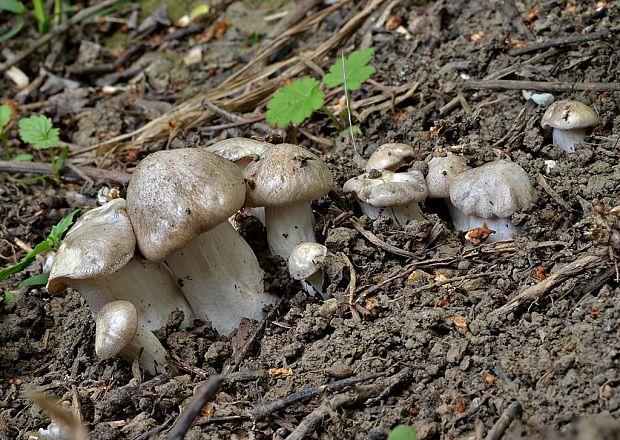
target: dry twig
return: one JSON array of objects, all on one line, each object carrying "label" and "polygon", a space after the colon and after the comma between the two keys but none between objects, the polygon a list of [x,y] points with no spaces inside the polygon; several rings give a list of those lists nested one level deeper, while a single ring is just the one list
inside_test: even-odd
[{"label": "dry twig", "polygon": [[523,90],[534,90],[559,93],[569,93],[577,91],[594,92],[616,92],[620,91],[620,83],[592,83],[588,82],[576,83],[572,82],[550,81],[551,82],[541,81],[497,80],[484,80],[480,81],[468,81],[464,83],[464,89],[500,89]]},{"label": "dry twig", "polygon": [[605,38],[610,31],[606,30],[605,31],[595,32],[584,35],[574,35],[561,37],[541,42],[530,43],[524,47],[512,50],[507,54],[511,56],[520,55],[548,48],[580,43],[592,41]]},{"label": "dry twig", "polygon": [[[102,169],[91,167],[79,167],[72,165],[72,171],[63,172],[60,177],[65,180],[76,181],[92,179],[95,180],[102,180],[114,183],[125,184],[130,180],[130,174],[119,171]],[[41,175],[53,175],[54,171],[51,164],[36,162],[28,162],[0,161],[0,171],[14,173],[19,173]]]},{"label": "dry twig", "polygon": [[517,401],[513,401],[506,409],[501,415],[499,419],[495,423],[492,428],[486,436],[485,440],[499,440],[512,421],[521,416],[522,409],[521,404]]}]

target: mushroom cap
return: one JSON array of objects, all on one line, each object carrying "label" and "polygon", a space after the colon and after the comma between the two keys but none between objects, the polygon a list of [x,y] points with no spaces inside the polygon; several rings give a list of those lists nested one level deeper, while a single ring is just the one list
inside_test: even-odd
[{"label": "mushroom cap", "polygon": [[327,256],[327,248],[319,243],[305,242],[295,246],[288,259],[288,269],[291,276],[297,280],[302,280],[309,277],[321,269],[326,256]]},{"label": "mushroom cap", "polygon": [[450,198],[452,202],[459,210],[468,215],[474,215],[485,218],[497,217],[504,218],[510,217],[513,213],[522,209],[537,200],[537,194],[531,183],[528,175],[522,167],[515,163],[505,160],[498,160],[460,173],[453,179],[450,188]]},{"label": "mushroom cap", "polygon": [[47,285],[48,292],[53,295],[63,290],[71,279],[87,279],[112,274],[128,263],[135,253],[136,240],[126,208],[126,201],[121,198],[117,198],[99,207],[84,213],[76,222],[68,232],[62,242],[56,254],[50,273]]},{"label": "mushroom cap", "polygon": [[105,304],[98,313],[96,320],[95,349],[97,355],[102,359],[107,359],[112,357],[119,353],[135,336],[137,332],[138,324],[137,312],[135,307],[131,302],[123,300],[119,300]]},{"label": "mushroom cap", "polygon": [[433,157],[428,163],[428,172],[426,176],[426,182],[428,190],[428,198],[445,198],[449,197],[449,193],[450,185],[455,176],[461,172],[468,169],[467,160],[462,156],[450,154],[444,157]]},{"label": "mushroom cap", "polygon": [[407,172],[397,173],[385,170],[381,172],[374,170],[351,179],[344,184],[343,189],[344,193],[354,193],[357,199],[376,207],[386,207],[398,205],[405,205],[411,203],[418,203],[425,200],[428,192],[423,174],[417,170],[411,170]]},{"label": "mushroom cap", "polygon": [[258,159],[250,163],[244,168],[243,173],[247,187],[245,205],[255,207],[259,206],[272,207],[307,201],[315,200],[323,196],[331,189],[333,182],[331,173],[324,161],[314,154],[302,147],[290,144],[279,144],[271,147],[260,154]]},{"label": "mushroom cap", "polygon": [[380,146],[370,157],[366,165],[366,170],[368,171],[372,169],[395,171],[403,165],[412,161],[415,155],[414,149],[410,145],[399,143],[387,143]]},{"label": "mushroom cap", "polygon": [[573,100],[561,100],[550,105],[543,116],[541,122],[541,126],[546,129],[550,127],[565,130],[593,127],[599,124],[599,117],[593,108],[581,102]]},{"label": "mushroom cap", "polygon": [[241,172],[235,164],[213,153],[198,149],[185,148],[156,152],[146,157],[136,168],[129,183],[127,191],[127,210],[133,225],[139,249],[146,258],[153,261],[163,260],[198,236],[225,221],[242,206],[245,195],[245,187]]},{"label": "mushroom cap", "polygon": [[272,146],[273,145],[269,143],[246,138],[230,138],[217,142],[210,146],[204,148],[204,150],[214,153],[224,158],[233,162],[237,162],[247,158],[256,157]]}]

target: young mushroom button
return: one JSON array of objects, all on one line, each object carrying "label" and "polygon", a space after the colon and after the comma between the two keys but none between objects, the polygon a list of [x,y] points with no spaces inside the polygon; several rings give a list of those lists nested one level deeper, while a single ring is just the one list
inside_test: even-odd
[{"label": "young mushroom button", "polygon": [[549,106],[541,121],[541,126],[546,129],[553,128],[553,142],[557,145],[564,151],[571,153],[575,153],[575,145],[583,141],[587,135],[587,128],[594,127],[599,124],[599,118],[594,109],[581,102],[573,100],[563,100],[556,102]]},{"label": "young mushroom button", "polygon": [[245,201],[245,206],[254,207],[265,206],[265,222],[269,247],[272,253],[281,256],[286,260],[295,246],[302,242],[315,242],[314,226],[315,222],[311,207],[311,201],[322,197],[331,189],[333,182],[331,173],[325,163],[318,157],[300,146],[289,144],[279,144],[269,148],[259,155],[258,159],[248,164],[243,171],[247,189]]},{"label": "young mushroom button", "polygon": [[318,292],[325,299],[329,298],[329,294],[326,293],[323,286],[324,282],[323,264],[328,253],[327,248],[323,245],[316,243],[299,243],[293,250],[290,255],[288,261],[288,269],[291,276],[296,280],[300,280],[308,293],[313,296]]},{"label": "young mushroom button", "polygon": [[219,333],[228,335],[237,327],[243,317],[262,320],[264,306],[275,302],[275,298],[264,292],[263,273],[251,248],[226,220],[242,206],[245,196],[245,185],[239,168],[231,162],[205,150],[187,148],[156,152],[146,157],[137,167],[130,181],[127,192],[128,212],[135,230],[139,249],[145,257],[153,261],[166,261],[198,318],[210,320]]},{"label": "young mushroom button", "polygon": [[454,178],[450,187],[450,199],[457,208],[469,217],[468,228],[462,228],[463,232],[486,224],[488,228],[497,232],[489,237],[489,241],[497,241],[510,239],[519,232],[517,227],[511,223],[511,216],[516,212],[535,202],[537,198],[537,194],[530,182],[529,177],[523,168],[517,164],[506,160],[499,160],[460,173]]},{"label": "young mushroom button", "polygon": [[374,170],[383,170],[396,171],[403,166],[412,162],[416,154],[410,145],[398,143],[388,143],[380,146],[370,157],[366,165],[366,171]]}]

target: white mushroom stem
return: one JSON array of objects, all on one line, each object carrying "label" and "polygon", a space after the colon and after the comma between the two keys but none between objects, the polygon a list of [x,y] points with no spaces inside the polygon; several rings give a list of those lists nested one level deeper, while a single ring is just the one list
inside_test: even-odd
[{"label": "white mushroom stem", "polygon": [[120,355],[129,362],[133,362],[133,360],[138,359],[140,366],[151,374],[154,375],[164,372],[167,364],[166,357],[166,351],[161,343],[153,333],[142,326],[138,326],[135,337],[124,347],[120,351]]},{"label": "white mushroom stem", "polygon": [[559,148],[568,153],[574,153],[576,144],[583,142],[587,135],[587,128],[582,128],[566,130],[555,128],[553,130],[553,143],[559,147]]},{"label": "white mushroom stem", "polygon": [[265,222],[269,247],[272,254],[278,255],[287,260],[293,249],[298,244],[304,242],[316,242],[314,229],[315,221],[309,200],[276,207],[265,207]]},{"label": "white mushroom stem", "polygon": [[395,205],[388,207],[377,207],[373,206],[368,203],[358,200],[362,213],[366,215],[373,220],[383,216],[391,218],[400,225],[403,226],[409,221],[414,220],[423,220],[424,218],[418,203],[412,203],[405,205]]},{"label": "white mushroom stem", "polygon": [[447,207],[452,219],[453,224],[456,230],[467,231],[471,228],[469,226],[470,220],[470,216],[466,215],[455,206],[449,198],[444,198]]},{"label": "white mushroom stem", "polygon": [[495,231],[495,233],[489,236],[486,242],[488,243],[513,239],[514,236],[519,234],[519,228],[513,224],[508,218],[490,217],[492,218],[484,218],[476,216],[469,216],[469,228],[462,230],[466,231],[486,224],[488,229]]},{"label": "white mushroom stem", "polygon": [[301,280],[304,287],[306,291],[309,295],[314,296],[319,293],[323,299],[329,299],[330,295],[326,292],[323,287],[324,283],[324,271],[321,269],[316,272],[308,277],[304,280]]},{"label": "white mushroom stem", "polygon": [[112,274],[88,279],[73,279],[64,281],[70,286],[81,293],[89,306],[92,313],[95,317],[105,304],[117,300],[126,300],[135,305],[140,324],[147,330],[156,330],[165,325],[170,314],[177,309],[184,313],[183,327],[188,327],[193,323],[194,315],[190,306],[168,271],[162,264],[154,263],[134,256],[128,263]]},{"label": "white mushroom stem", "polygon": [[239,324],[242,317],[260,320],[264,317],[263,307],[276,302],[276,298],[264,291],[263,273],[251,248],[227,221],[197,237],[181,249],[166,259],[184,294],[198,318],[211,321],[212,325],[220,334],[229,335]]}]

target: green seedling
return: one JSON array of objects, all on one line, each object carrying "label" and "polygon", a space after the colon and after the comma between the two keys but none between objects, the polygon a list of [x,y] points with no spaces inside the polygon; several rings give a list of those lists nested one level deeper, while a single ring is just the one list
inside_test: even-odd
[{"label": "green seedling", "polygon": [[[20,136],[24,142],[32,144],[36,150],[47,150],[51,157],[51,163],[53,168],[54,176],[58,177],[63,166],[65,159],[69,152],[68,147],[58,148],[60,140],[60,130],[53,127],[51,119],[45,116],[40,115],[37,115],[26,118],[21,118],[18,124]],[[37,180],[46,177],[41,175]],[[57,154],[54,150],[58,149]]]},{"label": "green seedling", "polygon": [[336,61],[332,66],[321,82],[311,77],[303,77],[294,81],[276,92],[268,103],[266,118],[268,122],[282,128],[290,124],[299,125],[309,118],[315,111],[320,110],[327,114],[336,124],[341,131],[345,127],[327,107],[324,100],[324,93],[321,89],[321,85],[331,89],[343,84],[348,100],[348,93],[359,89],[363,81],[369,78],[377,69],[368,64],[374,55],[374,49],[370,48],[352,52],[346,59]]},{"label": "green seedling", "polygon": [[8,139],[6,134],[5,129],[10,121],[12,116],[11,108],[7,105],[2,104],[4,105],[0,105],[0,140],[5,155],[7,159],[11,159],[12,155],[10,149],[8,145]]},{"label": "green seedling", "polygon": [[0,35],[0,42],[8,40],[21,31],[28,17],[33,17],[37,23],[38,30],[40,35],[44,35],[49,32],[52,21],[59,25],[61,15],[63,11],[63,4],[62,0],[54,0],[54,10],[52,14],[48,14],[45,8],[45,2],[42,0],[32,0],[32,12],[20,1],[14,0],[0,0],[0,11],[6,11],[14,14],[18,17],[16,25],[3,35]]},{"label": "green seedling", "polygon": [[[24,270],[35,260],[36,256],[44,252],[51,251],[57,251],[60,246],[64,234],[69,228],[73,224],[75,215],[80,211],[75,210],[59,221],[56,225],[52,227],[51,231],[46,240],[38,244],[25,256],[16,264],[0,270],[0,282],[11,276],[17,274]],[[23,287],[35,285],[42,285],[47,283],[49,273],[44,273],[32,277],[25,280],[20,283],[19,287]]]},{"label": "green seedling", "polygon": [[387,440],[417,440],[417,434],[415,430],[411,427],[407,425],[398,425],[392,429],[392,430],[389,434]]}]

